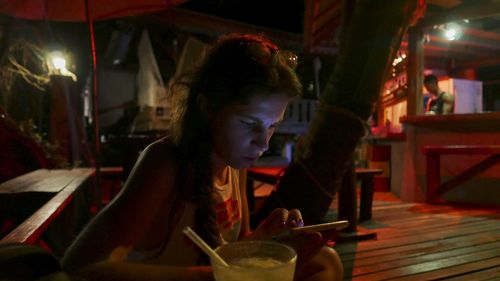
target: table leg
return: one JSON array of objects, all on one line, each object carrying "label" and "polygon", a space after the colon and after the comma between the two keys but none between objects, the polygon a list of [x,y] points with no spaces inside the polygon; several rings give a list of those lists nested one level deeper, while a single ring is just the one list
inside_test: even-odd
[{"label": "table leg", "polygon": [[338,243],[359,241],[377,238],[375,232],[359,232],[357,229],[357,198],[356,185],[357,181],[354,164],[353,160],[348,167],[342,179],[341,187],[338,193],[338,202],[339,220],[349,220],[349,227],[340,232],[336,240]]},{"label": "table leg", "polygon": [[428,153],[426,156],[426,162],[427,184],[427,203],[436,203],[440,200],[437,197],[436,192],[440,184],[440,154]]},{"label": "table leg", "polygon": [[372,207],[374,192],[374,188],[373,177],[369,177],[361,180],[361,190],[360,209],[360,213],[359,218],[360,222],[371,220],[372,216]]},{"label": "table leg", "polygon": [[357,221],[357,213],[356,178],[355,169],[353,165],[349,164],[347,169],[342,179],[341,187],[338,193],[339,198],[338,201],[338,213],[339,220],[349,220],[349,227],[343,231],[348,232],[356,231]]}]

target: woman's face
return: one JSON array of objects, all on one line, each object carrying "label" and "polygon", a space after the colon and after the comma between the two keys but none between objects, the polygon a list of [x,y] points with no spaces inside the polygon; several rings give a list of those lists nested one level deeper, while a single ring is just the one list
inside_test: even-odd
[{"label": "woman's face", "polygon": [[216,167],[221,167],[228,165],[237,169],[246,168],[252,165],[268,148],[269,141],[277,125],[283,118],[284,113],[290,98],[284,94],[278,93],[267,95],[255,95],[245,104],[239,103],[233,104],[224,108],[215,115],[213,121],[214,153],[213,157]]}]

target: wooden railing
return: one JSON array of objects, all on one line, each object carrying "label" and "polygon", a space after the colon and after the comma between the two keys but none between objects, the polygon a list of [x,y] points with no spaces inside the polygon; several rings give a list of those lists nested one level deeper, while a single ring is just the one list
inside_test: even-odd
[{"label": "wooden railing", "polygon": [[[76,192],[88,182],[93,176],[96,171],[92,168],[78,168],[69,170],[61,169],[53,170],[41,169],[23,175],[10,180],[4,183],[0,184],[0,205],[2,201],[13,208],[37,208],[37,206],[29,206],[22,204],[17,204],[17,202],[22,202],[22,198],[31,197],[31,198],[52,196],[51,198],[21,223],[0,240],[0,243],[13,243],[38,244],[41,237],[44,232],[48,227],[63,211],[73,199]],[[7,204],[8,200],[12,201]]]},{"label": "wooden railing", "polygon": [[[423,153],[426,157],[427,194],[427,203],[436,203],[441,202],[440,195],[450,190],[500,162],[500,145],[434,145],[423,147]],[[440,159],[442,155],[489,155],[488,157],[464,171],[447,182],[441,182],[440,168]]]}]

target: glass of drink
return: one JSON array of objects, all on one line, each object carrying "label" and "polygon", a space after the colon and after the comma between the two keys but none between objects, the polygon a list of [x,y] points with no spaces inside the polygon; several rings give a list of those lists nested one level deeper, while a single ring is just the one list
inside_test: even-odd
[{"label": "glass of drink", "polygon": [[241,241],[239,242],[234,242],[222,245],[215,250],[229,265],[228,267],[212,259],[212,264],[215,280],[220,281],[244,281],[248,280],[273,281],[292,281],[294,276],[297,255],[294,249],[282,243],[267,241]]}]

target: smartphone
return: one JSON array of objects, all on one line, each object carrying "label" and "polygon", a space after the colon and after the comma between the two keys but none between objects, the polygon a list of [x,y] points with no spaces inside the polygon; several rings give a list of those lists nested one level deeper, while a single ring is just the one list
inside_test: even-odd
[{"label": "smartphone", "polygon": [[350,223],[346,220],[341,220],[343,221],[338,221],[326,223],[311,225],[300,227],[291,228],[277,235],[272,238],[274,240],[279,240],[295,235],[303,233],[307,233],[320,232],[326,230],[335,229],[340,230],[347,227]]},{"label": "smartphone", "polygon": [[335,229],[340,230],[347,227],[350,223],[346,220],[341,220],[343,221],[338,221],[326,223],[310,225],[302,227],[289,228],[289,232],[292,234],[305,233],[320,232],[326,230]]}]

